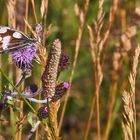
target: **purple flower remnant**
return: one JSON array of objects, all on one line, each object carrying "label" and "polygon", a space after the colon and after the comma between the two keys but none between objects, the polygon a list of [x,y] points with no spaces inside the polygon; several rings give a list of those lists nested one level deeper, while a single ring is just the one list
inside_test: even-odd
[{"label": "purple flower remnant", "polygon": [[45,119],[48,115],[48,108],[46,104],[45,106],[44,106],[40,108],[39,107],[38,114],[39,119]]},{"label": "purple flower remnant", "polygon": [[11,53],[12,58],[14,63],[16,64],[18,68],[23,69],[30,69],[32,65],[32,61],[34,58],[36,54],[37,50],[37,48],[33,45],[30,47],[24,48],[16,50],[12,52]]},{"label": "purple flower remnant", "polygon": [[50,101],[54,102],[62,98],[63,96],[63,94],[64,96],[69,87],[70,86],[68,82],[64,82],[60,83],[60,84],[56,86],[55,93],[55,95],[51,98],[52,100]]},{"label": "purple flower remnant", "polygon": [[69,65],[71,64],[69,56],[64,52],[62,52],[60,58],[58,69],[58,74],[62,71],[68,68]]}]

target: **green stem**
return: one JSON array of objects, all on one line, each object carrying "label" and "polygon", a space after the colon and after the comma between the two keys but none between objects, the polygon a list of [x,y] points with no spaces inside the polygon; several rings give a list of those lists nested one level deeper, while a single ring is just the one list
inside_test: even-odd
[{"label": "green stem", "polygon": [[22,96],[22,94],[20,92],[15,86],[9,79],[5,73],[3,72],[1,68],[0,69],[1,74],[6,78],[6,79],[15,90],[19,95],[26,103],[35,114],[36,112],[34,108],[33,108],[24,96]]}]

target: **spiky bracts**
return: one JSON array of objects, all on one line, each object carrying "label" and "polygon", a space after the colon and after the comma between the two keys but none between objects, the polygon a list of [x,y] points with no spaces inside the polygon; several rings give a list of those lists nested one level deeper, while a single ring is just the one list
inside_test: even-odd
[{"label": "spiky bracts", "polygon": [[40,119],[45,119],[48,115],[49,110],[48,112],[48,106],[46,104],[44,107],[43,105],[40,109],[39,107],[38,113],[39,114],[37,114]]},{"label": "spiky bracts", "polygon": [[60,99],[64,96],[67,91],[69,87],[70,86],[68,82],[64,82],[60,83],[60,84],[56,86],[55,93],[55,94],[51,99],[52,102],[54,102]]},{"label": "spiky bracts", "polygon": [[69,56],[64,52],[61,52],[61,54],[58,68],[58,74],[62,71],[68,68],[68,67],[71,63]]},{"label": "spiky bracts", "polygon": [[50,51],[48,59],[46,65],[45,70],[42,76],[42,85],[44,96],[45,97],[50,97],[54,96],[55,92],[56,83],[58,71],[58,67],[61,53],[61,43],[59,39],[56,39],[53,43],[52,47]]}]

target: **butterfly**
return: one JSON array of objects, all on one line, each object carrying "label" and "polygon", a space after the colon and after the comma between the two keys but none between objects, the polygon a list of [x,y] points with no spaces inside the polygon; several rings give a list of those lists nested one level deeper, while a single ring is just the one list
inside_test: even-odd
[{"label": "butterfly", "polygon": [[20,48],[25,48],[36,44],[37,43],[37,39],[35,38],[31,38],[24,34],[23,32],[13,29],[10,28],[5,26],[0,26],[0,53],[2,53],[16,50]]}]

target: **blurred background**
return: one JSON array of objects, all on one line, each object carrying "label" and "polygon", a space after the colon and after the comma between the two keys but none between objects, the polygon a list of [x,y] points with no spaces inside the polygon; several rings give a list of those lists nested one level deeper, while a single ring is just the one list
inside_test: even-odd
[{"label": "blurred background", "polygon": [[[94,39],[96,40],[98,35],[95,28],[95,21],[97,21],[99,13],[98,2],[97,0],[90,0],[86,10],[86,1],[80,0],[53,0],[48,2],[48,6],[45,23],[46,28],[49,32],[46,37],[45,44],[48,53],[54,39],[59,38],[62,42],[62,49],[71,57],[71,66],[61,74],[58,81],[69,81],[73,68],[73,64],[76,55],[75,48],[77,47],[76,42],[78,39],[80,28],[82,31],[78,55],[70,89],[70,93],[63,121],[60,135],[63,140],[97,140],[97,135],[98,125],[97,121],[96,97],[95,92],[97,79],[95,78],[98,73],[95,67],[95,63],[93,59],[88,25],[93,29]],[[100,130],[101,138],[107,140],[119,140],[123,139],[122,120],[122,116],[123,108],[121,95],[124,89],[129,89],[128,78],[131,68],[135,49],[140,41],[140,2],[137,0],[124,0],[118,1],[116,10],[113,14],[114,18],[110,28],[109,25],[110,10],[114,1],[105,0],[102,6],[104,14],[102,22],[102,27],[100,32],[101,40],[109,28],[109,34],[103,46],[100,57],[100,63],[103,78],[99,87],[99,96]],[[36,22],[34,11],[35,10],[38,22],[42,21],[41,10],[40,11],[42,1],[38,0],[34,1],[35,7],[33,8],[31,0],[28,1],[28,13],[27,10],[27,0],[16,0],[17,3],[15,8],[16,22],[14,23],[10,17],[8,9],[8,3],[13,0],[0,0],[0,25],[16,27],[31,36],[29,29],[24,30],[24,18],[28,15],[28,23],[33,27],[35,26]],[[3,115],[0,128],[0,135],[7,140],[13,139],[12,138],[13,133],[10,121],[11,115],[9,108],[1,114]],[[18,71],[14,72],[15,66],[10,66],[13,65],[8,54],[0,54],[0,66],[5,73],[15,82]],[[136,96],[137,138],[140,139],[140,70],[138,66],[136,82]],[[32,75],[29,79],[25,81],[25,86],[34,83],[41,87],[41,76],[42,72],[40,67],[35,61],[32,71]],[[7,82],[1,74],[0,79],[0,89],[2,90],[7,83]],[[60,120],[64,102],[66,97],[63,97],[58,114],[58,122]],[[81,13],[76,8],[76,2],[81,11],[83,10],[84,15],[81,21],[77,12]],[[89,131],[87,125],[91,116]],[[24,129],[25,133],[27,132],[26,126]],[[80,22],[84,22],[82,27]],[[100,25],[97,24],[97,30]],[[26,114],[26,109],[24,107],[25,112]]]}]

